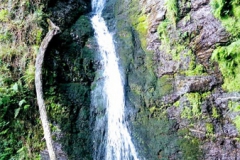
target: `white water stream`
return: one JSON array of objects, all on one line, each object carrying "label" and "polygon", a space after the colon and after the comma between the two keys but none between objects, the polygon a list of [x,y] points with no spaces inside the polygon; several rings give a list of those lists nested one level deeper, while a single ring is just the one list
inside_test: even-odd
[{"label": "white water stream", "polygon": [[[118,59],[116,56],[115,48],[112,35],[109,32],[105,22],[102,16],[102,11],[105,4],[105,0],[92,0],[92,7],[94,15],[91,19],[93,27],[95,31],[95,37],[97,41],[101,55],[102,59],[102,74],[103,79],[102,83],[97,83],[97,85],[103,85],[101,86],[96,86],[102,88],[102,93],[98,91],[93,91],[93,99],[96,99],[92,101],[97,101],[96,98],[101,96],[96,94],[102,94],[102,98],[105,101],[101,104],[105,105],[104,122],[96,122],[96,124],[106,122],[106,132],[105,130],[103,136],[104,141],[99,143],[104,143],[104,145],[98,145],[103,147],[104,153],[103,157],[107,160],[138,160],[137,153],[132,141],[126,125],[124,114],[125,101],[124,96],[123,81],[120,72],[118,64]],[[94,160],[99,160],[102,159],[98,156],[94,156]],[[101,134],[99,132],[99,137]]]}]

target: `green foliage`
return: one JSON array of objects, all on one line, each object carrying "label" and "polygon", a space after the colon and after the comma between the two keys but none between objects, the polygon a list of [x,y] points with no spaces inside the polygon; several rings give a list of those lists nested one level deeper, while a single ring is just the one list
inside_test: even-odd
[{"label": "green foliage", "polygon": [[176,27],[176,25],[178,18],[178,11],[179,13],[178,8],[178,1],[176,0],[167,0],[165,4],[167,8],[167,16],[170,21],[171,19],[171,23]]},{"label": "green foliage", "polygon": [[33,64],[29,64],[24,74],[23,78],[26,84],[29,88],[33,88],[33,84],[35,79],[35,65]]},{"label": "green foliage", "polygon": [[240,103],[239,102],[229,101],[228,104],[228,109],[229,107],[230,111],[235,112],[239,112],[240,110]]},{"label": "green foliage", "polygon": [[233,121],[233,122],[235,125],[239,133],[240,131],[240,116],[236,116],[234,120]]},{"label": "green foliage", "polygon": [[212,117],[215,118],[219,118],[220,116],[218,112],[216,107],[214,105],[212,108]]},{"label": "green foliage", "polygon": [[219,65],[219,67],[224,78],[224,81],[223,88],[228,91],[239,91],[240,89],[239,83],[240,79],[240,52],[239,48],[240,44],[240,40],[237,41],[232,43],[229,46],[219,47],[216,49],[214,51],[211,58],[213,61],[217,61]]},{"label": "green foliage", "polygon": [[40,29],[36,31],[36,45],[39,45],[39,47],[42,39],[42,31],[43,33],[42,29]]},{"label": "green foliage", "polygon": [[224,83],[222,87],[226,90],[229,91],[239,91],[240,89],[238,83],[240,79],[240,73],[239,69],[240,59],[240,53],[239,48],[240,42],[239,37],[240,39],[240,4],[239,0],[232,0],[228,1],[222,0],[212,0],[211,5],[213,10],[214,16],[220,20],[227,31],[231,33],[233,42],[230,45],[222,47],[219,47],[213,51],[212,58],[210,58],[214,61],[218,61],[220,69],[224,78]]},{"label": "green foliage", "polygon": [[36,106],[35,95],[33,84],[34,76],[34,67],[36,52],[35,46],[39,45],[42,37],[42,30],[40,26],[44,23],[44,15],[34,13],[42,13],[44,1],[15,0],[13,1],[1,1],[0,6],[1,10],[0,11],[0,140],[0,159],[4,160],[7,159],[39,159],[39,151],[45,147],[44,141],[40,141],[43,138],[42,129],[39,119],[38,111],[38,107]]},{"label": "green foliage", "polygon": [[[20,80],[19,82],[13,83],[9,89],[4,82],[0,86],[1,93],[0,94],[0,139],[3,139],[0,142],[0,159],[8,159],[12,158],[21,159],[26,159],[31,156],[27,154],[32,152],[24,152],[27,146],[30,150],[35,149],[42,149],[43,145],[40,141],[42,136],[41,128],[34,127],[38,116],[35,111],[37,108],[36,106],[31,108],[29,107],[32,99],[32,95],[25,93],[30,91],[28,89],[23,87]],[[32,159],[36,155],[31,155]],[[27,114],[32,113],[31,116]],[[34,135],[30,133],[35,132]]]},{"label": "green foliage", "polygon": [[194,159],[195,160],[202,159],[202,152],[200,147],[200,142],[198,138],[192,137],[191,132],[190,134],[189,129],[185,128],[178,130],[178,134],[179,138],[178,142],[180,145],[180,150],[182,151],[183,157],[182,159],[186,160],[190,160]]},{"label": "green foliage", "polygon": [[239,37],[240,35],[239,29],[240,27],[240,4],[239,0],[228,0],[230,1],[222,0],[212,0],[211,3],[211,4],[213,11],[215,17],[221,20],[222,24],[226,27],[227,31],[231,33],[234,37]]},{"label": "green foliage", "polygon": [[189,93],[185,94],[190,104],[190,106],[185,106],[182,112],[181,113],[181,118],[193,119],[200,118],[202,115],[201,109],[202,97],[200,93]]},{"label": "green foliage", "polygon": [[4,22],[8,21],[8,17],[9,13],[7,9],[2,9],[0,12],[0,23],[1,21]]},{"label": "green foliage", "polygon": [[175,107],[179,107],[180,105],[180,101],[177,101],[173,104]]},{"label": "green foliage", "polygon": [[[162,45],[169,46],[170,42],[170,39],[168,33],[168,29],[170,24],[171,24],[169,20],[165,19],[167,20],[162,21],[159,25],[157,30],[162,43],[164,44]],[[167,49],[170,50],[170,48]]]},{"label": "green foliage", "polygon": [[189,69],[184,72],[187,76],[191,76],[202,75],[204,73],[204,69],[203,65],[200,64],[196,65],[193,60],[191,64],[190,62]]},{"label": "green foliage", "polygon": [[213,124],[211,123],[206,123],[206,130],[207,134],[211,134],[209,135],[213,134],[214,130]]},{"label": "green foliage", "polygon": [[1,32],[0,33],[0,42],[7,42],[11,41],[12,35],[9,31],[3,31]]}]

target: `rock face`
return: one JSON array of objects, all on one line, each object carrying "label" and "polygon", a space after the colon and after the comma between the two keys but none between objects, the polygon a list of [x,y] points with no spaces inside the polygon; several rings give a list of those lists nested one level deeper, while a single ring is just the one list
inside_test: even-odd
[{"label": "rock face", "polygon": [[[58,159],[91,159],[91,144],[90,137],[91,133],[89,124],[90,118],[90,99],[91,83],[94,78],[94,72],[96,65],[94,59],[93,31],[89,17],[87,15],[91,10],[89,1],[75,0],[63,1],[59,0],[54,2],[49,2],[49,6],[48,11],[51,16],[51,18],[60,28],[62,32],[56,37],[52,41],[46,55],[44,67],[45,71],[43,77],[45,86],[44,87],[45,97],[48,108],[50,118],[53,128],[53,135],[55,142],[55,148],[58,155]],[[46,152],[42,152],[42,159],[49,159]]]},{"label": "rock face", "polygon": [[[126,78],[126,84],[127,108],[129,111],[129,120],[131,123],[132,134],[139,149],[139,154],[147,159],[238,159],[239,155],[239,142],[235,141],[238,136],[237,123],[236,122],[238,111],[234,110],[238,105],[239,97],[233,93],[226,93],[222,90],[221,86],[223,79],[217,65],[210,60],[212,54],[216,47],[220,45],[227,45],[230,40],[231,35],[225,30],[220,21],[215,18],[212,13],[212,9],[209,0],[179,1],[150,0],[130,1],[117,0],[108,2],[110,4],[115,3],[114,12],[116,23],[112,23],[113,20],[109,20],[109,24],[112,24],[112,29],[115,33],[116,44]],[[111,15],[112,9],[106,9],[106,15]]]}]

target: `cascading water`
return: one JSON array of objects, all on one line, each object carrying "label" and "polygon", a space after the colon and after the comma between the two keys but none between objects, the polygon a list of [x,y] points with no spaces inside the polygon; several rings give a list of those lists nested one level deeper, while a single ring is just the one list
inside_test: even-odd
[{"label": "cascading water", "polygon": [[92,114],[96,113],[96,109],[101,115],[95,115],[94,130],[95,133],[93,137],[94,142],[93,143],[95,151],[94,155],[94,159],[97,160],[103,159],[110,160],[138,160],[136,150],[131,140],[131,137],[128,131],[124,115],[124,109],[125,103],[123,85],[123,81],[119,70],[118,63],[118,59],[116,56],[115,48],[112,36],[109,32],[104,20],[101,15],[105,4],[105,0],[92,0],[92,7],[94,15],[91,19],[93,27],[95,31],[95,35],[99,48],[101,55],[101,62],[102,68],[98,72],[102,77],[97,79],[94,85],[95,86],[92,92]]}]

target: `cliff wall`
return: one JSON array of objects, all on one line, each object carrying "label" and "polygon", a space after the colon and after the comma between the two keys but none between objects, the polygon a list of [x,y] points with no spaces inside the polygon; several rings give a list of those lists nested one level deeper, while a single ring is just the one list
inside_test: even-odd
[{"label": "cliff wall", "polygon": [[117,48],[126,78],[126,86],[127,102],[130,112],[130,120],[134,137],[139,146],[139,153],[147,159],[237,159],[239,156],[239,144],[238,140],[239,134],[238,110],[239,102],[238,81],[238,71],[234,70],[238,67],[238,52],[235,47],[238,43],[238,31],[232,30],[238,26],[239,14],[239,2],[233,1],[226,3],[222,1],[207,0],[203,1],[173,0],[168,1],[160,0],[149,1],[145,0],[135,1],[117,0],[110,8],[105,10],[114,12],[116,23],[114,28]]}]

